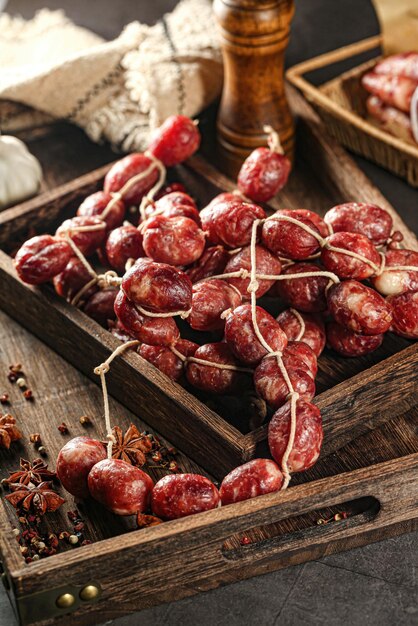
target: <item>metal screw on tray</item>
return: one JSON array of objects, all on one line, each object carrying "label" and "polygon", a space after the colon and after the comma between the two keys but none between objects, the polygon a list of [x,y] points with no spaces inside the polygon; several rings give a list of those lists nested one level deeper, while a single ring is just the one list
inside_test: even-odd
[{"label": "metal screw on tray", "polygon": [[252,150],[266,143],[268,137],[262,127],[269,125],[279,133],[281,143],[287,156],[292,157],[293,151],[294,125],[284,90],[284,55],[289,39],[290,25],[294,10],[293,0],[215,0],[214,9],[220,29],[224,63],[224,85],[217,123],[220,167],[231,177],[235,177],[242,162]]},{"label": "metal screw on tray", "polygon": [[74,603],[75,602],[75,598],[73,594],[69,593],[65,593],[61,595],[56,599],[56,606],[63,609],[70,608]]},{"label": "metal screw on tray", "polygon": [[100,594],[100,590],[98,586],[91,584],[90,585],[86,585],[83,589],[82,588],[79,594],[80,599],[84,601],[91,601],[97,599]]}]

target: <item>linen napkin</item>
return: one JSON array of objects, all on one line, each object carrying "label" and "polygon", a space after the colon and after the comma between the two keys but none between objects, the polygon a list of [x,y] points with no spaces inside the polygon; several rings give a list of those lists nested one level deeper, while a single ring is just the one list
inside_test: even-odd
[{"label": "linen napkin", "polygon": [[171,114],[178,113],[194,116],[220,94],[222,82],[222,61],[210,0],[182,0],[173,11],[152,27],[136,22],[129,23],[115,40],[107,42],[97,35],[76,25],[61,11],[42,10],[30,21],[4,14],[0,15],[0,123],[2,132],[12,132],[17,129],[59,118],[77,123],[96,142],[107,140],[116,148],[126,152],[145,148],[150,131]]}]

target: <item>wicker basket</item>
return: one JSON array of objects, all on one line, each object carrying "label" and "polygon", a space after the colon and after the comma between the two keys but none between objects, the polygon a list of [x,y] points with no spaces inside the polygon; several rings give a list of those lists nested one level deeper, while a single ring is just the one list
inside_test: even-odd
[{"label": "wicker basket", "polygon": [[365,102],[367,95],[360,82],[361,76],[372,68],[380,57],[378,56],[372,60],[362,64],[330,81],[318,87],[309,82],[304,75],[371,50],[379,49],[382,37],[376,36],[342,48],[296,65],[287,71],[287,80],[301,90],[314,107],[325,123],[328,131],[341,143],[354,152],[363,156],[407,180],[410,185],[418,188],[418,145],[405,141],[390,134],[366,118]]}]

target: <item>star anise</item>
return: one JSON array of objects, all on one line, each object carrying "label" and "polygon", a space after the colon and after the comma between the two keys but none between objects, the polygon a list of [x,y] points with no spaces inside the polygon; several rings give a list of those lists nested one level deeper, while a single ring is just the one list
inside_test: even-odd
[{"label": "star anise", "polygon": [[15,441],[22,438],[22,434],[16,426],[16,419],[9,414],[5,414],[0,416],[0,447],[4,447],[9,449],[11,442]]},{"label": "star anise", "polygon": [[51,482],[43,482],[38,485],[27,485],[20,483],[11,483],[10,486],[13,492],[4,497],[11,503],[14,508],[26,511],[32,510],[35,513],[43,515],[47,512],[52,512],[57,510],[65,501],[61,496],[51,488]]},{"label": "star anise", "polygon": [[[113,444],[112,453],[113,458],[121,459],[135,466],[142,466],[145,464],[146,460],[145,454],[151,451],[152,444],[148,436],[140,433],[137,427],[132,423],[124,435],[120,426],[116,426],[111,430],[116,440],[117,441]],[[101,442],[106,446],[108,442]]]},{"label": "star anise", "polygon": [[30,483],[37,485],[45,481],[51,481],[56,477],[56,473],[47,469],[48,465],[44,463],[41,458],[37,458],[31,463],[27,460],[20,458],[20,469],[13,472],[9,472],[10,476],[6,481],[8,484],[15,483],[19,483],[27,485]]}]

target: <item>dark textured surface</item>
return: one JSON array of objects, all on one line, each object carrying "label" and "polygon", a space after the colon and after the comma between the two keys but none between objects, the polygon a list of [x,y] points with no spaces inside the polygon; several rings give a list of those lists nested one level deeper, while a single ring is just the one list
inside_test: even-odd
[{"label": "dark textured surface", "polygon": [[[376,544],[250,580],[172,604],[144,611],[140,614],[116,620],[117,626],[196,625],[203,626],[257,624],[290,626],[327,624],[356,626],[365,623],[371,626],[413,625],[418,623],[418,599],[416,574],[418,566],[418,533],[392,539]],[[377,33],[378,25],[370,2],[366,0],[296,0],[296,11],[288,57],[288,65]],[[109,38],[117,34],[126,22],[136,19],[151,22],[176,4],[175,0],[128,0],[87,2],[79,0],[10,0],[8,11],[30,17],[40,7],[64,8],[69,16],[77,22]],[[396,178],[362,159],[356,159],[360,166],[391,201],[411,228],[418,230],[418,193]],[[0,626],[11,626],[15,623],[4,592],[0,593]]]}]

